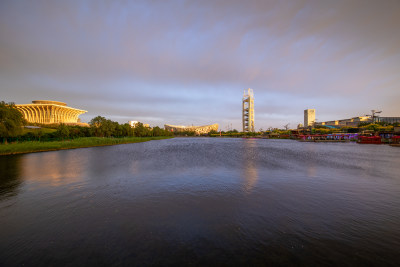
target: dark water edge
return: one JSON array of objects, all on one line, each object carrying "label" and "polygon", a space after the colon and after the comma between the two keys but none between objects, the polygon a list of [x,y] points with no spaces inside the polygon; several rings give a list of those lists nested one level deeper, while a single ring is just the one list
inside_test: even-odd
[{"label": "dark water edge", "polygon": [[180,266],[234,266],[243,265],[266,266],[398,266],[400,262],[399,250],[400,246],[400,152],[398,148],[370,145],[302,143],[289,140],[263,140],[183,138],[143,143],[0,157],[0,266]]}]

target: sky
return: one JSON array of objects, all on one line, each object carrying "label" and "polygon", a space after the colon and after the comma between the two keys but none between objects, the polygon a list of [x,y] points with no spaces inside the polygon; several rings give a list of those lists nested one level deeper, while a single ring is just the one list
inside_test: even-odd
[{"label": "sky", "polygon": [[317,121],[335,120],[370,114],[372,109],[382,110],[381,116],[400,116],[400,0],[290,1],[281,0],[179,1],[61,1],[1,0],[0,8],[0,100],[24,105],[34,100],[52,100],[65,102],[72,107],[87,110],[80,118],[86,122],[99,115],[122,123],[137,120],[157,127],[166,124],[185,125],[201,125],[219,123],[221,129],[242,129],[242,98],[244,89],[253,88],[255,98],[255,129],[280,128],[289,123],[292,129],[303,122],[303,109],[315,108]]}]

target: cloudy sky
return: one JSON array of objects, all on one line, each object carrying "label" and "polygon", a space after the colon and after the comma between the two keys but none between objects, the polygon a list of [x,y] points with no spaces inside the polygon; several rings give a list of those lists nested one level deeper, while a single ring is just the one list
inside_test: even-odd
[{"label": "cloudy sky", "polygon": [[255,96],[255,128],[281,127],[289,122],[292,128],[303,122],[303,109],[315,107],[318,121],[341,119],[370,113],[371,108],[383,110],[382,116],[400,116],[400,0],[291,1],[278,0],[238,1],[63,1],[1,0],[0,5],[0,80],[1,100],[23,104],[38,99],[60,100],[73,107],[89,110],[81,119],[86,122],[98,114],[120,122],[135,120],[161,126],[165,123],[196,125],[219,123],[222,130],[232,123],[232,128],[241,129],[241,101],[244,88],[253,88]]}]

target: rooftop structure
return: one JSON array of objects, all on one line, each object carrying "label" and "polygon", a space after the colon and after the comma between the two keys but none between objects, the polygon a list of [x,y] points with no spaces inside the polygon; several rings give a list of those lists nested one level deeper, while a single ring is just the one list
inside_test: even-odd
[{"label": "rooftop structure", "polygon": [[242,102],[242,116],[243,132],[255,132],[254,117],[254,96],[253,89],[249,88],[246,90],[248,91],[244,90],[244,92]]},{"label": "rooftop structure", "polygon": [[19,104],[15,106],[23,115],[25,120],[31,123],[52,124],[57,123],[76,124],[80,123],[78,117],[80,115],[87,112],[86,110],[82,110],[70,107],[68,107],[66,103],[62,102],[55,101],[41,100],[35,100],[30,104]]},{"label": "rooftop structure", "polygon": [[218,124],[207,125],[201,126],[188,126],[170,125],[166,124],[165,126],[164,124],[165,130],[173,132],[183,132],[187,131],[194,132],[199,135],[208,133],[211,131],[217,131],[219,126]]}]

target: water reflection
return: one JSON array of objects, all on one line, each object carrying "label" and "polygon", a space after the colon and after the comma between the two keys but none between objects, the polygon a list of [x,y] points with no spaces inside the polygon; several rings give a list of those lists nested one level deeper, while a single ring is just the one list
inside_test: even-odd
[{"label": "water reflection", "polygon": [[[174,266],[200,265],[209,266],[229,265],[274,266],[298,265],[311,266],[327,265],[338,266],[397,266],[400,261],[398,249],[400,242],[400,181],[399,177],[400,151],[387,146],[368,146],[341,144],[308,144],[287,140],[258,140],[203,138],[178,138],[170,140],[97,148],[42,153],[0,158],[0,178],[1,197],[8,194],[19,196],[4,200],[0,198],[0,266],[31,266],[83,265],[106,266],[112,265],[127,266],[169,265]],[[366,165],[371,161],[372,155],[375,162],[373,171]],[[314,175],[319,179],[308,179]]]},{"label": "water reflection", "polygon": [[25,180],[46,186],[53,186],[57,187],[62,185],[81,182],[84,176],[87,158],[85,156],[85,152],[81,150],[80,151],[74,150],[68,150],[64,151],[39,153],[25,155],[22,160],[22,174]]},{"label": "water reflection", "polygon": [[[316,167],[316,161],[312,158],[305,158],[305,164],[307,175],[307,176],[311,178],[315,178],[317,174]],[[315,151],[315,144],[310,144],[306,143],[305,151],[307,151],[306,155],[314,155],[318,152]]]},{"label": "water reflection", "polygon": [[140,171],[140,164],[138,160],[133,160],[130,167],[130,173],[134,175],[138,175]]},{"label": "water reflection", "polygon": [[257,140],[249,139],[250,140],[247,139],[243,140],[242,160],[243,162],[243,171],[244,187],[244,191],[248,194],[250,193],[253,188],[256,184],[258,179],[258,172],[256,164],[256,159],[257,161],[255,154],[256,152]]},{"label": "water reflection", "polygon": [[18,195],[18,189],[22,182],[21,175],[21,165],[23,155],[16,155],[14,156],[2,157],[0,160],[0,168],[1,172],[0,179],[0,201],[10,197]]}]

